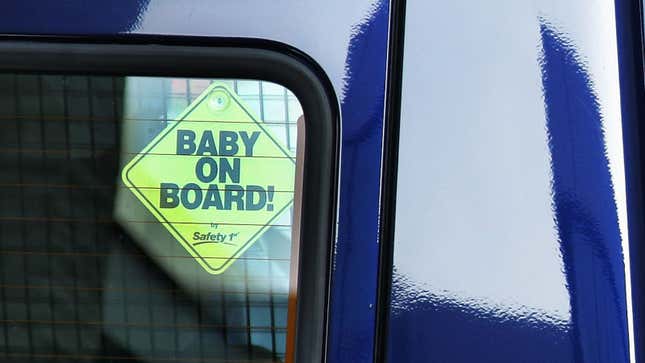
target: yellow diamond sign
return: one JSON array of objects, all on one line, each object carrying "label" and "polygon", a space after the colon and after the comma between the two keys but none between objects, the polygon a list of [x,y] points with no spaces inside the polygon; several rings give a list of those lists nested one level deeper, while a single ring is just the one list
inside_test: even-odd
[{"label": "yellow diamond sign", "polygon": [[294,157],[264,123],[256,118],[240,98],[224,84],[213,83],[173,121],[124,167],[122,174],[123,182],[180,244],[211,274],[221,274],[238,258],[271,226],[276,226],[278,218],[288,210],[293,200],[295,165]]}]

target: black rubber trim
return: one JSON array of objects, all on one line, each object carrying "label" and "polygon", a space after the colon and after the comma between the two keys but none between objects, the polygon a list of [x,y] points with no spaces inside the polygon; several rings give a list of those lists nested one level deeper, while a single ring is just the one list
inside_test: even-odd
[{"label": "black rubber trim", "polygon": [[90,37],[65,37],[0,35],[0,72],[57,74],[131,76],[161,76],[174,77],[259,79],[278,83],[290,89],[299,100],[306,116],[303,190],[295,361],[300,362],[323,362],[325,350],[331,250],[335,232],[339,147],[339,112],[338,101],[328,78],[316,62],[300,51],[282,43],[251,39],[149,36]]},{"label": "black rubber trim", "polygon": [[390,8],[389,47],[386,92],[384,136],[383,149],[380,224],[380,240],[376,326],[374,350],[374,356],[375,362],[387,362],[388,321],[389,321],[393,264],[393,259],[398,161],[400,118],[404,46],[405,16],[406,0],[391,0]]},{"label": "black rubber trim", "polygon": [[632,299],[634,323],[636,362],[645,363],[645,199],[645,132],[645,94],[643,25],[642,4],[640,0],[616,0],[616,16],[620,89],[627,193],[628,225],[632,290]]}]

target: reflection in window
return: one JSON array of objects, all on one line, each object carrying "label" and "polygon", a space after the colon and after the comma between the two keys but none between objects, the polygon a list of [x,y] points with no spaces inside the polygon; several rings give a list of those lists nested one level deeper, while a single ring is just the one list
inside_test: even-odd
[{"label": "reflection in window", "polygon": [[296,97],[282,86],[262,81],[126,77],[102,77],[4,74],[0,76],[0,267],[0,358],[6,361],[191,361],[284,361],[287,344],[287,322],[289,318],[288,297],[294,294],[293,256],[292,225],[293,207],[274,220],[258,239],[221,274],[207,273],[120,179],[124,166],[170,125],[215,82],[225,84],[288,151],[296,156],[298,119],[303,113]]}]

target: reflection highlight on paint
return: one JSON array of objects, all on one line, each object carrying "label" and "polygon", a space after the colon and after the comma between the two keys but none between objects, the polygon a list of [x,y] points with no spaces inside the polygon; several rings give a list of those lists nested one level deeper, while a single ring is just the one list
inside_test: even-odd
[{"label": "reflection highlight on paint", "polygon": [[[629,362],[627,310],[625,291],[625,273],[618,210],[624,207],[614,190],[625,185],[614,185],[605,131],[603,115],[591,74],[574,42],[541,18],[539,24],[540,55],[538,60],[545,113],[545,131],[550,177],[550,212],[555,228],[552,240],[548,241],[528,235],[524,238],[534,243],[556,243],[558,250],[553,256],[560,264],[548,264],[545,256],[520,255],[506,252],[502,234],[495,240],[487,229],[469,240],[461,240],[466,234],[460,231],[443,234],[436,231],[419,236],[417,241],[396,240],[400,242],[431,243],[433,253],[447,253],[434,262],[453,266],[442,271],[453,276],[435,276],[437,269],[426,265],[415,270],[405,265],[395,266],[391,309],[389,352],[390,361],[404,361],[423,356],[429,361],[470,361],[479,354],[485,355],[487,361],[522,361],[549,362],[594,361]],[[547,285],[541,286],[514,276],[508,265],[497,264],[508,258],[515,259],[516,272],[533,268],[551,275],[558,271],[563,277],[560,287],[552,281]],[[512,220],[481,215],[482,222],[469,220],[476,214],[466,211],[455,215],[466,228],[485,224],[495,233],[509,233],[499,226],[513,224]],[[563,288],[569,301],[555,305],[556,300],[530,293],[556,293]],[[540,167],[526,161],[515,166],[524,170]],[[458,177],[459,168],[473,167],[459,158],[455,160],[465,163],[450,170]],[[462,261],[454,260],[454,248],[461,248]],[[471,245],[478,251],[486,246],[480,256],[464,249]],[[423,261],[423,256],[402,258],[407,263],[412,260]],[[505,135],[492,133],[485,136],[504,139]],[[489,210],[477,204],[472,206],[479,212]],[[523,212],[538,207],[525,205]],[[503,206],[506,197],[496,202]],[[433,188],[441,188],[435,179]],[[543,277],[535,274],[535,283]],[[497,180],[505,180],[503,173]],[[508,291],[516,291],[515,298]],[[473,258],[474,264],[466,263]]]}]

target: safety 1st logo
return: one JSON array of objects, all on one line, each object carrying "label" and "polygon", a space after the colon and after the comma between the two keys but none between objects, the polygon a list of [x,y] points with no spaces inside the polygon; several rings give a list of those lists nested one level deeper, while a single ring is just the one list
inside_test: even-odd
[{"label": "safety 1st logo", "polygon": [[256,119],[243,102],[225,84],[213,83],[173,121],[124,167],[122,174],[123,182],[156,218],[205,270],[213,274],[221,274],[289,209],[294,197],[295,159],[264,123]]}]

